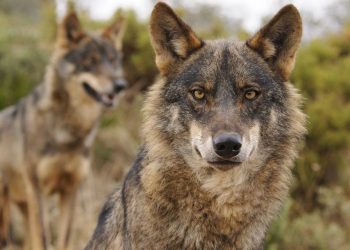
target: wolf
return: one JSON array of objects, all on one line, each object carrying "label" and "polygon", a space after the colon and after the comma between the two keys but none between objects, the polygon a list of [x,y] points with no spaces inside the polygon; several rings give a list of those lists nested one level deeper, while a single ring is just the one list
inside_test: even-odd
[{"label": "wolf", "polygon": [[50,62],[47,67],[43,82],[29,95],[21,100],[15,105],[7,108],[0,113],[0,236],[2,247],[6,244],[9,224],[9,205],[13,204],[17,205],[25,218],[26,234],[25,244],[27,249],[38,250],[47,249],[46,236],[44,226],[43,209],[43,195],[59,194],[60,220],[57,224],[58,234],[57,249],[68,249],[70,232],[73,218],[73,211],[76,195],[81,182],[88,174],[90,161],[89,157],[91,148],[101,117],[106,110],[116,104],[126,86],[122,68],[122,38],[125,25],[122,16],[118,18],[100,34],[88,34],[82,27],[75,12],[70,12],[65,17],[63,21],[58,27],[58,33],[54,50]]},{"label": "wolf", "polygon": [[204,41],[198,37],[186,23],[165,3],[159,2],[155,6],[150,18],[150,29],[151,39],[161,77],[149,90],[143,110],[145,119],[142,130],[144,143],[134,164],[120,188],[111,195],[100,213],[97,226],[85,249],[249,249],[261,249],[270,223],[278,213],[287,195],[292,176],[293,161],[297,155],[298,144],[305,135],[305,116],[301,109],[302,100],[296,89],[288,80],[292,71],[302,34],[302,22],[298,10],[292,5],[285,6],[264,26],[246,42],[226,40]]}]

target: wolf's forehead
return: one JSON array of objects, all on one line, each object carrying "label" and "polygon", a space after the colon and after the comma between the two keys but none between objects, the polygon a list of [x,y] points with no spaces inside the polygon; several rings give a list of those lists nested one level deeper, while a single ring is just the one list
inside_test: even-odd
[{"label": "wolf's forehead", "polygon": [[227,41],[217,41],[207,41],[205,46],[187,62],[181,75],[181,76],[186,82],[201,81],[224,82],[239,84],[243,84],[251,82],[263,83],[266,82],[271,82],[273,77],[265,62],[258,57],[255,53],[249,50],[243,42]]},{"label": "wolf's forehead", "polygon": [[117,58],[119,53],[118,52],[111,42],[106,41],[102,39],[94,38],[92,38],[86,41],[85,41],[77,47],[67,53],[66,58],[69,61],[73,63],[80,63],[83,61],[91,59],[95,60],[96,62],[113,60]]},{"label": "wolf's forehead", "polygon": [[265,63],[254,53],[242,42],[236,41],[219,41],[221,40],[208,43],[208,50],[212,56],[210,62],[209,60],[210,65],[215,65],[218,71],[223,71],[227,70],[231,73],[244,73],[248,74],[253,72],[257,70],[255,66],[261,66],[263,69]]},{"label": "wolf's forehead", "polygon": [[213,40],[209,41],[205,41],[205,45],[203,51],[205,51],[205,53],[209,54],[215,58],[211,58],[219,61],[220,60],[243,60],[243,56],[245,48],[245,43],[239,41],[217,40]]}]

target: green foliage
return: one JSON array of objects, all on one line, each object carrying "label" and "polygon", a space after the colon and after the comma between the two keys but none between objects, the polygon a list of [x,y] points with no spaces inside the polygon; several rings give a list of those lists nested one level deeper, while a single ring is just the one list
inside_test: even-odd
[{"label": "green foliage", "polygon": [[323,250],[332,249],[350,249],[350,201],[340,186],[331,188],[320,188],[318,192],[318,198],[319,208],[311,212],[307,212],[300,210],[296,215],[295,207],[297,202],[293,200],[288,201],[281,215],[272,226],[267,241],[267,245],[266,249],[271,250],[282,249],[287,250],[298,249],[302,250],[317,249]]},{"label": "green foliage", "polygon": [[140,21],[137,17],[134,11],[129,11],[124,15],[126,16],[127,24],[123,45],[124,61],[124,68],[128,81],[132,84],[140,84],[147,85],[153,82],[154,79],[157,74],[157,70],[155,66],[154,59],[154,53],[150,43],[150,40],[148,32],[148,27],[147,23]]},{"label": "green foliage", "polygon": [[[40,34],[35,27],[36,23],[17,19],[15,20],[11,17],[0,16],[0,89],[0,109],[12,104],[32,90],[34,86],[40,82],[43,77],[44,68],[47,61],[47,51],[43,48],[39,51],[40,43]],[[16,25],[17,29],[13,29],[13,25]]]},{"label": "green foliage", "polygon": [[293,81],[301,90],[306,99],[305,104],[305,109],[309,117],[308,129],[309,133],[306,139],[306,144],[296,167],[296,172],[298,179],[295,195],[302,199],[308,204],[312,206],[319,185],[330,185],[336,183],[340,183],[345,186],[348,184],[348,177],[350,142],[350,81],[347,73],[350,69],[350,47],[346,30],[343,34],[326,39],[315,41],[303,48],[299,54],[294,74]]}]

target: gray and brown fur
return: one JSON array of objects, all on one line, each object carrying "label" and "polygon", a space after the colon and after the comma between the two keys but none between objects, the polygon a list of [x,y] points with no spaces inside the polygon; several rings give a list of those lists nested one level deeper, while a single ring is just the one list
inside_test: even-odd
[{"label": "gray and brown fur", "polygon": [[[153,10],[150,22],[150,33],[156,56],[156,62],[161,74],[161,79],[153,85],[148,94],[144,109],[145,120],[143,126],[144,144],[134,165],[120,188],[109,198],[100,215],[97,227],[85,250],[111,249],[259,249],[263,247],[265,237],[271,222],[278,213],[287,195],[292,176],[293,161],[297,155],[297,147],[305,132],[305,116],[300,108],[301,98],[296,89],[288,81],[299,45],[302,31],[301,17],[293,5],[286,6],[254,36],[244,43],[226,40],[202,41],[165,3],[158,3]],[[220,157],[213,141],[222,133],[232,133],[241,138],[242,142],[238,154],[230,158]],[[197,88],[204,92],[204,98],[196,100],[194,92]],[[249,99],[253,91],[256,98]]]},{"label": "gray and brown fur", "polygon": [[55,224],[58,232],[56,249],[67,249],[72,224],[75,198],[81,182],[88,174],[90,161],[89,157],[91,148],[99,121],[107,106],[113,106],[120,93],[125,86],[121,64],[121,39],[124,27],[122,18],[118,18],[115,22],[99,35],[90,35],[83,30],[75,13],[71,12],[67,15],[59,26],[57,39],[54,51],[43,81],[31,94],[21,100],[15,105],[7,108],[0,113],[0,235],[1,243],[0,250],[5,244],[8,236],[9,218],[9,206],[13,204],[17,205],[24,215],[26,227],[25,233],[26,237],[25,241],[26,249],[39,250],[47,249],[46,236],[43,214],[44,207],[43,195],[57,193],[59,197],[60,214],[59,221]]}]

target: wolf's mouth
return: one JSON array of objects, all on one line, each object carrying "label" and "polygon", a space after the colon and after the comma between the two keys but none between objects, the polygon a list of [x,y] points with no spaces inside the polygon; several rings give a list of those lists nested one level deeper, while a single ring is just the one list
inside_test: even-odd
[{"label": "wolf's mouth", "polygon": [[230,160],[219,159],[214,161],[208,161],[203,158],[200,152],[197,147],[194,147],[195,151],[198,155],[198,156],[204,160],[210,165],[217,169],[225,171],[233,168],[234,167],[238,166],[243,162],[238,161]]},{"label": "wolf's mouth", "polygon": [[208,162],[210,165],[217,169],[224,171],[240,166],[242,162],[225,160],[221,160],[223,161],[218,161]]},{"label": "wolf's mouth", "polygon": [[82,84],[84,89],[87,93],[90,96],[95,100],[98,102],[102,103],[103,105],[107,107],[111,107],[114,105],[115,101],[115,94],[113,93],[106,93],[102,94],[97,91],[86,82],[83,82]]},{"label": "wolf's mouth", "polygon": [[226,171],[232,169],[236,167],[239,167],[241,164],[241,162],[223,161],[225,162],[212,162],[210,163],[213,167],[222,171]]}]

